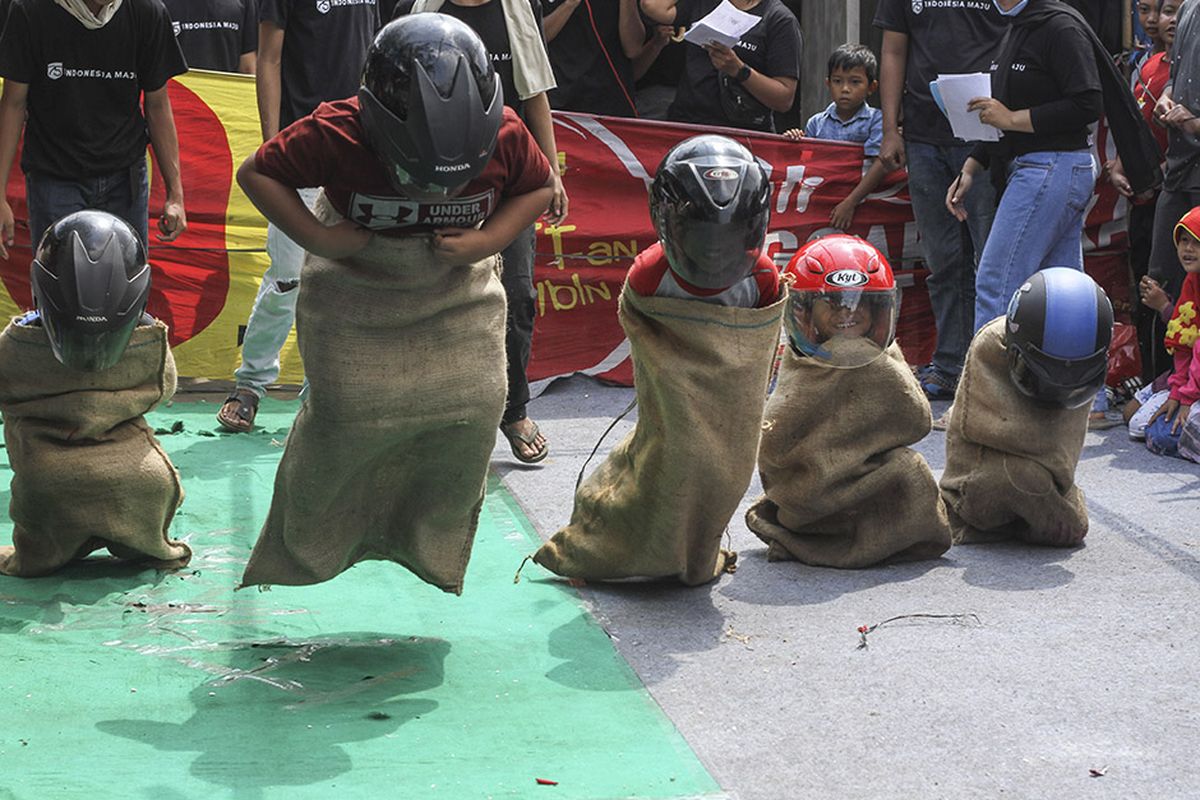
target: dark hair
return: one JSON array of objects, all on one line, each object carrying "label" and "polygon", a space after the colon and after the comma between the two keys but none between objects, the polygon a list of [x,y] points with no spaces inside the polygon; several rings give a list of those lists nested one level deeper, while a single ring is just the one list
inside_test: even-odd
[{"label": "dark hair", "polygon": [[833,51],[829,58],[827,68],[827,79],[837,69],[847,71],[857,68],[864,68],[869,82],[877,80],[878,74],[878,61],[872,50],[864,45],[847,43],[840,46]]}]

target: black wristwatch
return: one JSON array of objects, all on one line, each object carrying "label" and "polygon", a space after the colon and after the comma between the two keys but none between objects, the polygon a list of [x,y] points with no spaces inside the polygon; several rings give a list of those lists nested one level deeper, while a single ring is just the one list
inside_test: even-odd
[{"label": "black wristwatch", "polygon": [[748,65],[743,64],[743,65],[734,76],[734,81],[739,84],[742,84],[750,78],[752,71]]}]

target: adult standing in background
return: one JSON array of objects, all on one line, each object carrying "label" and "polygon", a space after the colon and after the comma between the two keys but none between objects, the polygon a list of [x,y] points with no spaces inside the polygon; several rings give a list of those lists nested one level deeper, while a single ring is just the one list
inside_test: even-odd
[{"label": "adult standing in background", "polygon": [[176,37],[190,68],[227,72],[255,73],[256,55],[258,43],[258,21],[257,0],[163,0],[171,17]]},{"label": "adult standing in background", "polygon": [[[153,148],[166,189],[166,200],[158,225],[160,241],[174,241],[187,227],[176,130],[166,81],[187,71],[186,64],[173,35],[170,19],[159,0],[132,0],[104,3],[94,0],[13,0],[0,42],[0,77],[5,78],[0,105],[0,187],[6,187],[24,127],[21,167],[25,173],[30,232],[34,246],[54,220],[87,208],[106,211],[128,222],[148,244],[148,181],[145,156],[147,143]],[[0,257],[14,241],[14,211],[0,189]]]},{"label": "adult standing in background", "polygon": [[[547,93],[556,87],[544,40],[542,12],[540,0],[400,0],[395,6],[395,17],[434,10],[462,21],[478,34],[490,54],[503,87],[505,105],[520,115],[552,167],[553,197],[544,219],[549,225],[559,225],[568,214],[568,199],[559,174],[557,149]],[[531,225],[502,251],[503,272],[502,281],[507,299],[506,344],[508,394],[500,428],[518,462],[536,464],[549,454],[548,442],[535,422],[527,417],[527,405],[530,399],[527,370],[531,354],[537,295],[533,282],[535,226]]]},{"label": "adult standing in background", "polygon": [[556,109],[614,116],[637,116],[635,83],[646,71],[667,41],[661,36],[647,40],[646,29],[639,12],[638,0],[545,0],[544,30],[557,87],[549,93],[550,105]]},{"label": "adult standing in background", "polygon": [[1155,118],[1167,126],[1168,140],[1163,187],[1157,201],[1149,273],[1171,297],[1178,297],[1185,276],[1176,253],[1174,241],[1174,225],[1185,213],[1200,203],[1200,120],[1197,116],[1200,112],[1200,1],[1187,0],[1178,14],[1170,64],[1170,78],[1155,107]]},{"label": "adult standing in background", "polygon": [[[320,103],[354,96],[359,89],[364,59],[380,22],[376,0],[259,0],[259,23],[256,80],[257,101],[263,140],[268,140],[295,121],[310,114]],[[275,226],[268,222],[266,246],[270,264],[265,273],[243,335],[241,364],[235,373],[236,387],[217,414],[218,422],[229,431],[240,432],[250,431],[267,386],[277,380],[280,368],[279,354],[293,326],[301,270],[306,252]],[[310,209],[318,196],[319,189],[303,189],[300,194]]]},{"label": "adult standing in background", "polygon": [[[668,119],[679,122],[732,127],[770,132],[776,131],[773,113],[784,113],[792,107],[800,72],[802,37],[797,19],[780,0],[729,0],[738,10],[760,17],[761,21],[743,35],[733,48],[712,44],[703,47],[687,44],[684,68],[675,99],[668,110]],[[663,25],[685,28],[712,12],[724,0],[641,0],[641,8],[648,18]]]},{"label": "adult standing in background", "polygon": [[990,183],[981,180],[963,199],[968,212],[966,224],[954,218],[945,207],[945,186],[955,179],[973,147],[953,136],[948,121],[932,98],[929,84],[941,74],[986,72],[1002,33],[1003,23],[992,3],[950,4],[915,3],[910,0],[880,0],[873,24],[883,30],[880,65],[880,95],[884,130],[880,159],[890,168],[908,167],[910,195],[926,265],[930,273],[926,281],[937,330],[937,344],[931,362],[917,372],[924,392],[932,399],[951,399],[974,331],[975,269],[988,237],[995,208],[995,195]]}]

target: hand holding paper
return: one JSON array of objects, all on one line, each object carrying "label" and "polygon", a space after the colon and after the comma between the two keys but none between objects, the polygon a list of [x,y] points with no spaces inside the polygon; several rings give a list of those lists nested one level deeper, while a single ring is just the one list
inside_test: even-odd
[{"label": "hand holding paper", "polygon": [[[935,98],[940,98],[939,105],[947,116],[955,136],[966,141],[998,141],[1001,135],[999,129],[981,118],[978,110],[970,107],[973,100],[984,98],[991,99],[991,78],[987,73],[940,75],[930,86]],[[1005,106],[996,102],[1001,109]]]},{"label": "hand holding paper", "polygon": [[728,0],[724,0],[717,8],[691,26],[684,36],[684,40],[701,46],[717,43],[730,49],[740,40],[741,36],[761,21],[761,17],[738,10]]}]

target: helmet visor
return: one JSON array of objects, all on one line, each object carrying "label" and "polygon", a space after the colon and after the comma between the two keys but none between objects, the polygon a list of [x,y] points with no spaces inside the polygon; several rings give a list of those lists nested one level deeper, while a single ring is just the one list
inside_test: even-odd
[{"label": "helmet visor", "polygon": [[1042,405],[1063,408],[1077,408],[1091,401],[1104,384],[1107,373],[1107,350],[1099,350],[1084,358],[1072,360],[1060,359],[1046,354],[1032,345],[1026,344],[1021,347],[1010,346],[1010,374],[1016,388]]},{"label": "helmet visor", "polygon": [[124,353],[140,315],[132,315],[129,324],[119,329],[92,333],[78,329],[62,330],[55,327],[48,316],[43,315],[42,323],[48,335],[53,353],[60,362],[71,369],[88,372],[96,372],[108,369],[116,365]]},{"label": "helmet visor", "polygon": [[840,368],[856,368],[872,362],[894,341],[898,304],[898,291],[890,289],[823,291],[791,291],[785,323],[792,347],[800,355],[816,359],[829,366]]},{"label": "helmet visor", "polygon": [[682,218],[673,224],[667,236],[662,238],[662,244],[672,270],[687,283],[700,288],[713,290],[729,288],[751,274],[762,248],[762,241],[751,242],[740,236],[726,223]]}]

